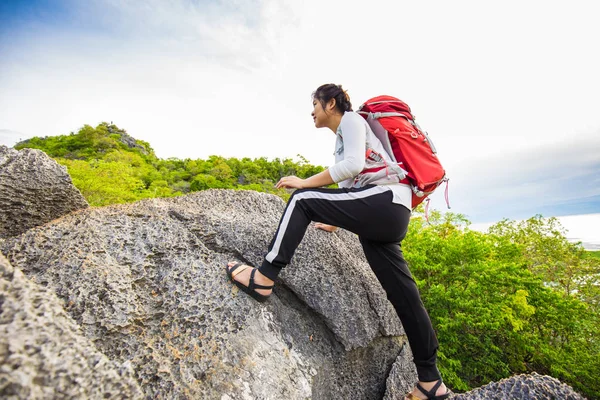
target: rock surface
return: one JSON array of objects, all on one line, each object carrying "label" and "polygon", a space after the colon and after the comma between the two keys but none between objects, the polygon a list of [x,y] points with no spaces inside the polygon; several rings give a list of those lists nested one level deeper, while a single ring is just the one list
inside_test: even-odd
[{"label": "rock surface", "polygon": [[212,190],[177,198],[148,200],[132,204],[83,210],[28,231],[17,237],[0,240],[0,250],[33,281],[52,290],[64,301],[67,312],[81,325],[83,333],[108,358],[120,364],[130,362],[146,398],[256,399],[381,399],[385,392],[388,373],[406,344],[399,320],[366,262],[356,236],[344,231],[331,234],[310,227],[292,262],[281,275],[273,294],[267,303],[258,303],[232,285],[226,277],[224,266],[228,260],[243,260],[255,265],[260,264],[284,207],[283,201],[275,196],[255,192]]},{"label": "rock surface", "polygon": [[[453,400],[586,400],[581,395],[577,393],[569,386],[551,377],[534,373],[527,375],[518,375],[496,382],[491,383],[465,393],[450,395]],[[386,392],[383,400],[404,400],[404,395],[413,389],[411,383],[417,380],[416,370],[410,352],[410,348],[406,346],[395,363],[387,379],[386,386]]]},{"label": "rock surface", "polygon": [[116,125],[112,124],[106,124],[107,131],[111,134],[115,134],[119,135],[119,141],[125,144],[130,148],[134,149],[138,149],[142,154],[148,154],[148,150],[137,142],[136,139],[129,135],[124,129],[119,129]]},{"label": "rock surface", "polygon": [[383,400],[404,400],[404,395],[412,391],[415,383],[418,380],[416,367],[412,360],[413,359],[411,351],[409,346],[405,346],[401,353],[394,364],[386,382],[386,391]]},{"label": "rock surface", "polygon": [[67,315],[60,300],[50,290],[43,288],[27,279],[20,270],[12,267],[0,253],[0,399],[51,399],[116,398],[127,399],[142,398],[142,393],[132,374],[129,363],[121,364],[112,362],[96,349],[94,345],[81,334],[79,326]]},{"label": "rock surface", "polygon": [[533,373],[529,375],[518,375],[496,382],[491,383],[466,393],[454,396],[453,399],[458,400],[503,400],[505,399],[518,400],[585,400],[586,399],[574,391],[571,387],[551,377]]},{"label": "rock surface", "polygon": [[76,210],[87,207],[88,204],[79,191],[73,184],[65,168],[57,163],[40,150],[26,149],[19,151],[0,145],[0,238],[18,235],[33,227],[41,225]]}]

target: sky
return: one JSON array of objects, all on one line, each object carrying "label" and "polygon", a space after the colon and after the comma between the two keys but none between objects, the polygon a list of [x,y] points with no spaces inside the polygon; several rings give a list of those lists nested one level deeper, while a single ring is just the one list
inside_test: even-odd
[{"label": "sky", "polygon": [[[464,214],[478,227],[504,218],[523,219],[538,214],[546,216],[578,216],[578,227],[570,229],[572,237],[598,238],[596,226],[600,226],[600,29],[596,1],[433,1],[373,0],[367,3],[336,0],[83,0],[3,0],[0,4],[0,144],[13,145],[22,138],[73,133],[85,125],[112,122],[136,138],[149,142],[160,158],[205,158],[211,155],[238,157],[296,158],[298,153],[314,164],[331,166],[335,136],[327,129],[315,129],[311,117],[311,93],[322,83],[338,83],[347,89],[355,108],[371,97],[386,93],[408,102],[421,127],[430,133],[449,178],[450,211]],[[441,189],[431,198],[434,209],[446,210]]]}]

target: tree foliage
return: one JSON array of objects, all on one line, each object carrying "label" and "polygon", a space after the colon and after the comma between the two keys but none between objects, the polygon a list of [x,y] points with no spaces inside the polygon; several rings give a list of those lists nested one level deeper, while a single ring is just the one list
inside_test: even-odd
[{"label": "tree foliage", "polygon": [[215,188],[228,189],[247,189],[276,194],[285,200],[289,199],[289,191],[282,189],[275,189],[274,185],[282,176],[293,175],[305,178],[322,171],[323,167],[310,165],[302,156],[298,155],[299,161],[277,158],[271,161],[264,157],[254,159],[246,158],[226,158],[214,155],[205,160],[201,159],[158,159],[148,143],[133,138],[113,124],[101,123],[96,128],[86,125],[77,132],[66,135],[42,138],[36,137],[17,144],[15,148],[36,148],[45,152],[67,168],[74,182],[91,205],[98,206],[110,204],[131,202],[146,198],[175,196],[195,191]]},{"label": "tree foliage", "polygon": [[434,213],[431,225],[418,216],[412,219],[403,249],[438,334],[440,345],[440,368],[445,379],[454,389],[465,390],[518,373],[536,372],[553,376],[569,384],[590,398],[600,398],[600,384],[596,376],[600,366],[598,291],[600,268],[597,258],[588,256],[581,246],[568,242],[557,219],[538,216],[522,222],[504,220],[490,228],[488,234],[469,230],[467,221],[462,215]]}]

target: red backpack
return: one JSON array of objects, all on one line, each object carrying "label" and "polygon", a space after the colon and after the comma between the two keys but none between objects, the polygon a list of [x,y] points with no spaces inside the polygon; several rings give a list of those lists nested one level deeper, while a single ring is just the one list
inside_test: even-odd
[{"label": "red backpack", "polygon": [[[379,96],[370,99],[360,106],[357,112],[365,118],[369,125],[388,153],[400,167],[408,172],[407,177],[399,182],[409,184],[413,192],[412,199],[412,209],[416,207],[428,197],[441,184],[448,181],[444,170],[436,154],[436,150],[426,131],[421,130],[414,118],[408,105],[399,99],[389,96]],[[448,204],[447,189],[446,185],[446,201]]]}]

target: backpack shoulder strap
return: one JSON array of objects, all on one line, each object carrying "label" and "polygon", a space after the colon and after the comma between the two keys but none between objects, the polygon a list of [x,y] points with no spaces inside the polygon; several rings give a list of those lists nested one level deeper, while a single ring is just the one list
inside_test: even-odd
[{"label": "backpack shoulder strap", "polygon": [[359,114],[366,115],[368,118],[373,119],[377,119],[387,117],[396,117],[394,116],[402,117],[406,119],[412,123],[414,121],[413,120],[404,114],[395,112],[377,112],[373,113],[361,111],[358,111]]}]

